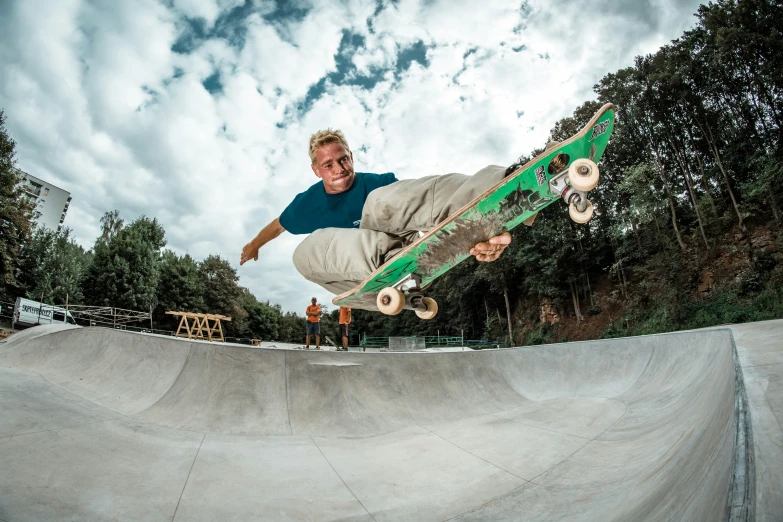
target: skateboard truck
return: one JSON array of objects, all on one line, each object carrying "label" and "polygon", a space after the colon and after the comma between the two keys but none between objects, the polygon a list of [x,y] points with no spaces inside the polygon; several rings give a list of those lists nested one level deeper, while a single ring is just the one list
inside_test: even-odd
[{"label": "skateboard truck", "polygon": [[585,193],[580,191],[575,190],[571,187],[567,186],[563,192],[562,197],[566,204],[574,203],[579,211],[584,212],[587,205],[588,200]]},{"label": "skateboard truck", "polygon": [[414,274],[409,274],[393,285],[383,289],[379,293],[376,300],[376,305],[381,312],[387,315],[397,315],[406,307],[413,309],[418,317],[422,319],[430,319],[434,318],[438,310],[437,302],[433,299],[423,295],[421,285],[421,276]]},{"label": "skateboard truck", "polygon": [[591,160],[583,158],[574,161],[568,168],[563,170],[549,180],[550,191],[554,194],[562,196],[565,203],[569,205],[569,214],[573,221],[580,223],[586,223],[593,217],[593,206],[585,193],[597,185],[599,175],[599,170],[596,164]]}]

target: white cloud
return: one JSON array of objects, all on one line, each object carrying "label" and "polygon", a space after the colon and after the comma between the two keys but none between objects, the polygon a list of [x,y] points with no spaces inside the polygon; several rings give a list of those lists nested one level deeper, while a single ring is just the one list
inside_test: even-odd
[{"label": "white cloud", "polygon": [[186,17],[195,19],[199,18],[203,19],[208,27],[212,27],[220,14],[221,8],[216,0],[174,0],[173,3],[175,9]]},{"label": "white cloud", "polygon": [[[21,168],[72,192],[73,199],[65,224],[73,228],[78,241],[89,249],[98,233],[101,214],[117,207],[127,222],[142,214],[158,217],[166,229],[170,248],[200,259],[215,252],[237,264],[240,248],[283,209],[294,195],[316,181],[308,165],[307,142],[313,131],[329,126],[344,129],[356,153],[358,171],[395,172],[401,179],[454,171],[472,173],[489,163],[505,164],[543,144],[553,123],[593,96],[591,87],[605,74],[630,65],[635,55],[651,52],[693,24],[697,1],[654,0],[618,3],[599,0],[587,10],[574,2],[531,0],[523,12],[519,0],[486,2],[477,10],[474,2],[401,0],[387,5],[375,18],[376,2],[365,0],[336,3],[319,0],[306,15],[269,21],[277,6],[271,1],[254,1],[255,13],[243,21],[221,19],[243,0],[177,0],[173,2],[124,0],[114,2],[17,0],[0,4],[0,105],[6,112]],[[328,293],[302,279],[292,266],[291,255],[302,237],[285,234],[262,249],[259,261],[239,268],[241,283],[261,298],[299,312],[312,294],[328,303]],[[372,88],[326,83],[327,92],[304,111],[299,108],[308,92],[337,67],[336,58],[345,30],[364,36],[364,46],[353,51],[354,78],[386,72]],[[237,22],[246,26],[245,45],[241,50],[217,35],[201,42],[187,55],[170,49],[187,26],[184,17],[204,19],[207,29]],[[427,48],[427,67],[415,62],[405,72],[396,71],[399,52],[421,41]],[[202,83],[217,72],[223,91],[210,94]],[[277,5],[307,7],[310,2]]]}]

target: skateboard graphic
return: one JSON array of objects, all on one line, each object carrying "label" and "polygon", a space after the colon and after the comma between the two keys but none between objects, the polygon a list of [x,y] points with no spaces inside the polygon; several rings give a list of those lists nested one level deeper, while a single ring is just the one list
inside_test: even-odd
[{"label": "skateboard graphic", "polygon": [[598,163],[607,145],[613,129],[615,110],[613,104],[605,104],[584,128],[572,137],[548,147],[545,151],[507,176],[500,182],[447,218],[385,263],[353,289],[335,297],[332,304],[358,309],[377,310],[388,315],[397,315],[404,309],[414,310],[420,319],[432,319],[437,314],[438,306],[435,300],[424,295],[423,290],[436,279],[468,257],[470,249],[478,243],[503,233],[534,217],[540,210],[559,199],[568,204],[570,217],[577,223],[587,223],[593,216],[593,207],[586,194],[597,185],[599,177]]}]

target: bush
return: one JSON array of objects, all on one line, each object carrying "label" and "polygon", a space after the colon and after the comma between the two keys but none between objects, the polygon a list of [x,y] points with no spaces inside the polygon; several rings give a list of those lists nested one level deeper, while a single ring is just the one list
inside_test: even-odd
[{"label": "bush", "polygon": [[776,266],[777,262],[773,254],[764,251],[758,253],[756,257],[755,264],[757,268],[760,272],[769,272]]},{"label": "bush", "polygon": [[763,287],[763,283],[761,277],[759,273],[754,271],[747,273],[741,278],[740,283],[740,289],[742,294],[746,295],[760,292]]},{"label": "bush", "polygon": [[755,295],[748,296],[744,290],[748,286],[740,284],[739,288],[728,288],[703,299],[692,299],[685,302],[678,308],[670,302],[669,307],[660,305],[648,312],[639,307],[629,308],[622,320],[613,323],[602,333],[602,338],[611,338],[638,335],[643,335],[688,329],[703,328],[726,324],[749,322],[783,318],[783,288],[768,288]]},{"label": "bush", "polygon": [[525,332],[523,346],[529,346],[552,343],[553,328],[547,323],[545,323],[532,331]]},{"label": "bush", "polygon": [[589,315],[595,316],[600,315],[601,311],[602,311],[602,307],[598,305],[594,305],[596,306],[592,306],[585,311]]}]

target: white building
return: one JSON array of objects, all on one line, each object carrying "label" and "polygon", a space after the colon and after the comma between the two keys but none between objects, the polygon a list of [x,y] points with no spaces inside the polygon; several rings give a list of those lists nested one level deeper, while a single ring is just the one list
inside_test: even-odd
[{"label": "white building", "polygon": [[54,231],[59,230],[65,218],[71,199],[70,193],[64,190],[25,172],[17,169],[17,175],[21,177],[27,199],[36,203],[33,212],[33,220],[38,226],[47,228]]}]

